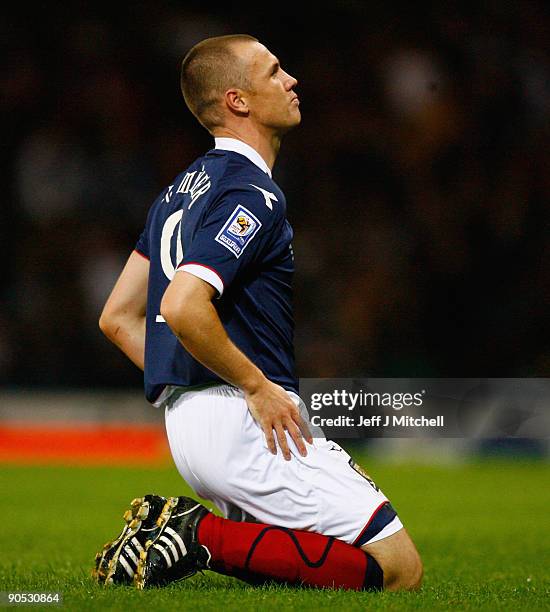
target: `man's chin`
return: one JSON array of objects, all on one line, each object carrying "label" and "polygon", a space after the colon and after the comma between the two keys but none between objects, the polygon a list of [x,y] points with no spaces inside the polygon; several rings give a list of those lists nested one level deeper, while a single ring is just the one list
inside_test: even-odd
[{"label": "man's chin", "polygon": [[301,115],[299,111],[297,113],[293,113],[292,116],[287,117],[286,121],[277,125],[272,125],[272,131],[282,136],[292,129],[297,126],[301,123]]},{"label": "man's chin", "polygon": [[281,133],[285,133],[298,126],[301,122],[301,113],[298,111],[294,116],[290,118],[288,122],[283,126],[281,128]]}]

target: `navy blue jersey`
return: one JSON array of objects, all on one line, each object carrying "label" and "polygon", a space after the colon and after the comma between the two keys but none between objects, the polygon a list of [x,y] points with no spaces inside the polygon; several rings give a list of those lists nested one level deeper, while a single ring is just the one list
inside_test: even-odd
[{"label": "navy blue jersey", "polygon": [[297,381],[294,374],[293,321],[291,302],[291,282],[294,268],[291,243],[293,235],[292,229],[286,218],[286,203],[283,193],[270,176],[248,158],[237,152],[213,148],[205,156],[198,159],[161,194],[150,209],[145,229],[136,246],[137,251],[150,260],[146,324],[145,363],[145,392],[149,401],[155,402],[167,384],[190,387],[224,381],[193,358],[183,347],[160,315],[160,304],[166,288],[177,270],[184,270],[204,279],[216,288],[218,296],[214,304],[224,328],[235,345],[272,381],[297,393]]}]

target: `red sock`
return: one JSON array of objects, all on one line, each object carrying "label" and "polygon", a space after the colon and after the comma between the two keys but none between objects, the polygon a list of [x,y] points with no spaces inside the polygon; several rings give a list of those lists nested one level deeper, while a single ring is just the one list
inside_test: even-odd
[{"label": "red sock", "polygon": [[374,559],[361,550],[336,539],[314,533],[271,526],[265,524],[237,522],[218,517],[210,513],[203,518],[198,527],[198,542],[207,547],[211,555],[210,568],[217,572],[257,583],[262,579],[310,586],[361,590],[371,588],[382,588],[382,571]]}]

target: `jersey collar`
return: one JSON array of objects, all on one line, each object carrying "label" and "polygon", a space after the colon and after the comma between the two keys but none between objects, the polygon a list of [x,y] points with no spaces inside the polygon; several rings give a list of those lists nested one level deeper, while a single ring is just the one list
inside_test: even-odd
[{"label": "jersey collar", "polygon": [[272,174],[270,169],[264,160],[256,150],[242,141],[233,138],[223,137],[215,137],[215,148],[218,149],[236,152],[246,157],[263,171],[271,178]]}]

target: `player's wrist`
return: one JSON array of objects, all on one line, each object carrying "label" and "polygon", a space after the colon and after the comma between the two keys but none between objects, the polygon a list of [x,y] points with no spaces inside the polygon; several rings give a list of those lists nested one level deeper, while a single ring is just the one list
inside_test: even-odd
[{"label": "player's wrist", "polygon": [[260,370],[256,368],[255,371],[251,372],[249,376],[246,377],[239,386],[244,393],[250,395],[254,394],[261,390],[269,381]]}]

